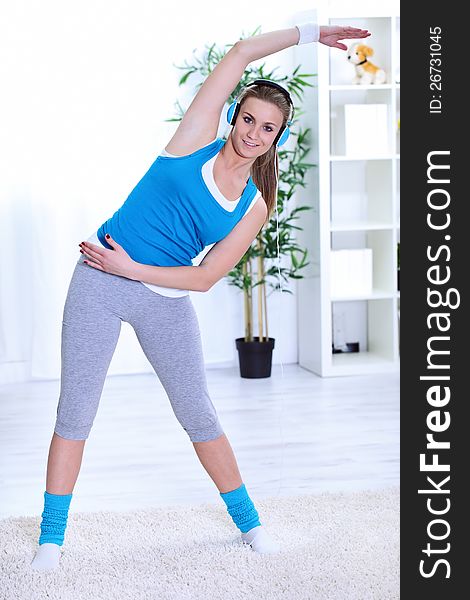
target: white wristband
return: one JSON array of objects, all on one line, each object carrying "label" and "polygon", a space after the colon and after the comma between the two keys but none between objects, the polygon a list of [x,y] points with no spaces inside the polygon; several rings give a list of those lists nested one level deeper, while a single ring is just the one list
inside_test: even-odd
[{"label": "white wristband", "polygon": [[305,23],[299,25],[295,25],[299,31],[300,36],[297,45],[313,42],[318,42],[320,34],[320,26],[316,23],[311,22]]}]

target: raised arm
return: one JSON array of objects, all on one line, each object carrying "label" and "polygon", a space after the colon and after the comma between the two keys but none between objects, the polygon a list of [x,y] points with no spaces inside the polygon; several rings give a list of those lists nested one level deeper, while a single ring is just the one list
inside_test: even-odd
[{"label": "raised arm", "polygon": [[288,29],[275,31],[236,42],[215,67],[205,80],[187,109],[175,133],[165,148],[168,152],[180,156],[190,154],[213,140],[217,134],[221,113],[231,94],[238,84],[246,68],[251,61],[264,56],[296,44],[299,39],[299,31],[296,27]]},{"label": "raised arm", "polygon": [[166,147],[166,151],[179,156],[191,153],[213,140],[216,136],[222,111],[231,94],[238,84],[248,64],[252,62],[292,46],[312,41],[316,41],[332,47],[347,49],[344,45],[339,43],[338,39],[361,38],[371,35],[365,30],[351,27],[333,26],[317,26],[313,22],[250,37],[236,42],[207,77],[187,109],[175,133]]},{"label": "raised arm", "polygon": [[344,45],[337,42],[341,39],[355,39],[367,37],[371,34],[366,30],[361,29],[348,26],[319,26],[313,23],[305,23],[290,28],[269,32],[244,39],[239,42],[240,47],[243,48],[246,58],[250,62],[257,60],[294,45],[317,41],[328,46],[345,50],[348,48]]}]

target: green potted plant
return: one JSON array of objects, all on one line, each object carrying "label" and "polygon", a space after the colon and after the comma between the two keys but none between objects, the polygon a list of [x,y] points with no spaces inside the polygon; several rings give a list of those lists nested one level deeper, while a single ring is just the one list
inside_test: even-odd
[{"label": "green potted plant", "polygon": [[[272,354],[275,341],[268,333],[267,297],[266,286],[270,287],[271,291],[280,290],[287,293],[292,293],[284,284],[290,279],[301,279],[299,272],[308,265],[306,249],[300,248],[293,237],[294,230],[302,230],[295,222],[300,212],[313,208],[309,206],[297,206],[285,215],[284,210],[298,186],[305,187],[304,180],[307,170],[315,165],[304,161],[310,149],[308,142],[309,128],[296,131],[290,126],[291,135],[297,138],[293,151],[279,148],[279,180],[277,206],[279,218],[279,224],[275,213],[262,229],[238,264],[226,276],[230,284],[243,291],[244,307],[244,336],[236,339],[241,377],[256,378],[271,376]],[[298,73],[300,65],[295,68],[290,76],[277,77],[273,74],[277,67],[270,72],[265,72],[266,64],[255,67],[248,66],[239,84],[228,100],[229,104],[236,99],[242,88],[249,82],[260,77],[278,82],[289,90],[292,96],[302,100],[305,86],[314,87],[304,79],[316,75],[305,73]],[[205,46],[206,51],[201,59],[194,55],[194,62],[175,67],[185,71],[179,81],[179,86],[186,84],[190,75],[197,74],[201,77],[195,88],[199,87],[233,44],[227,44],[222,51],[214,44]],[[257,293],[257,313],[258,335],[254,336],[253,300],[255,289]],[[184,111],[177,100],[176,105],[179,115],[165,121],[181,121]],[[289,257],[289,266],[278,265],[278,251],[280,256]],[[250,36],[260,33],[259,26]],[[303,114],[296,106],[295,115]],[[283,282],[280,286],[279,276]]]}]

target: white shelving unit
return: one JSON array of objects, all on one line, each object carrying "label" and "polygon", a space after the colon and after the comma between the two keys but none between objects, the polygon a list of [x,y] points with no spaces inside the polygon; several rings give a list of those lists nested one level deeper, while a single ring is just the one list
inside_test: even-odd
[{"label": "white shelving unit", "polygon": [[[302,64],[301,73],[316,73],[317,77],[307,79],[317,87],[308,89],[304,97],[302,126],[311,128],[311,151],[306,160],[318,165],[309,170],[306,187],[297,194],[297,205],[311,205],[313,210],[305,211],[299,223],[303,230],[297,234],[300,246],[308,249],[311,263],[302,273],[305,277],[297,282],[298,314],[299,365],[322,376],[339,376],[391,371],[399,369],[399,292],[397,288],[397,244],[400,240],[399,209],[399,119],[400,94],[399,73],[399,5],[395,2],[369,4],[366,11],[363,6],[323,2],[318,9],[295,14],[293,23],[316,21],[323,25],[350,25],[367,29],[373,34],[362,42],[374,48],[374,55],[369,59],[387,72],[386,84],[368,85],[353,84],[354,67],[347,61],[347,52],[311,44],[294,47],[294,64]],[[332,296],[330,260],[332,250],[370,248],[372,252],[372,289],[370,293],[359,295]],[[369,151],[368,145],[353,155],[346,154],[346,129],[345,104],[379,104],[387,116],[385,145],[380,152]],[[359,342],[359,352],[332,353],[350,343]],[[358,40],[345,40],[347,46]]]}]

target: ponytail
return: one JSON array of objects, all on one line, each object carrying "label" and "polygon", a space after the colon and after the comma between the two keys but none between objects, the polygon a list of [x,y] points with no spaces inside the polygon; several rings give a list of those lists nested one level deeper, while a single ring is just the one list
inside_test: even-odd
[{"label": "ponytail", "polygon": [[273,145],[267,152],[256,159],[252,166],[252,179],[256,186],[260,191],[268,210],[265,224],[268,223],[276,207],[278,191],[278,179],[277,174],[279,170],[279,165],[277,148]]}]

